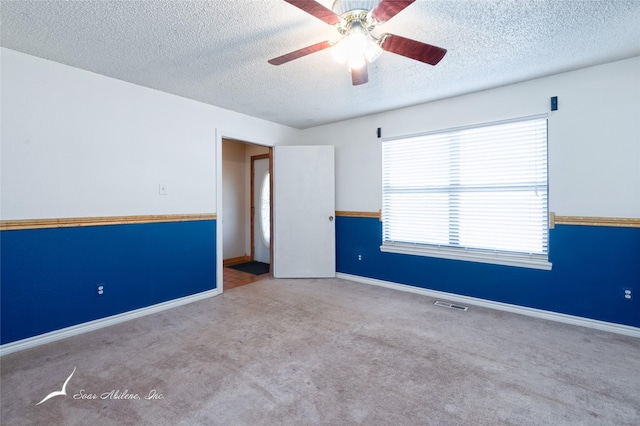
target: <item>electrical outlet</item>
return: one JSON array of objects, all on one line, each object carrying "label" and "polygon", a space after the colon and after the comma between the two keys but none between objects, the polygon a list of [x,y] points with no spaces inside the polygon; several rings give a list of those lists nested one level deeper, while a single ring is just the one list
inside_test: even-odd
[{"label": "electrical outlet", "polygon": [[102,296],[104,293],[104,289],[105,285],[103,284],[99,284],[97,287],[97,294],[98,296]]},{"label": "electrical outlet", "polygon": [[629,288],[623,288],[624,296],[625,299],[628,300],[633,300],[633,289]]},{"label": "electrical outlet", "polygon": [[362,254],[358,254],[357,258],[358,256],[358,261],[361,261],[362,259]]}]

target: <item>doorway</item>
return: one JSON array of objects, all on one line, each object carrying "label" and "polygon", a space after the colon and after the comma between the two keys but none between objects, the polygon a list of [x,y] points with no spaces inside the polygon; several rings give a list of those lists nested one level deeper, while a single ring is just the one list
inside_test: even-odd
[{"label": "doorway", "polygon": [[227,290],[258,281],[270,275],[271,255],[271,211],[272,207],[271,196],[271,148],[242,141],[222,138],[222,207],[223,213],[222,229],[223,289]]}]

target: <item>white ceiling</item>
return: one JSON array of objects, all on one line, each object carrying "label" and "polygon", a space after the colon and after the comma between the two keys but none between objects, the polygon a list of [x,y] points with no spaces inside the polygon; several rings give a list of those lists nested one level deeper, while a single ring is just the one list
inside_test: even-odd
[{"label": "white ceiling", "polygon": [[[463,94],[598,64],[640,55],[640,0],[590,0],[578,1],[548,0],[419,0],[377,29],[375,33],[389,32],[449,49],[444,59],[435,67],[386,52],[369,68],[369,83],[353,87],[346,65],[336,63],[328,49],[280,66],[269,65],[266,60],[321,41],[338,39],[338,32],[334,28],[281,0],[149,1],[102,1],[1,1],[1,46],[119,79],[297,128],[304,128]],[[318,0],[329,9],[334,0]]]}]

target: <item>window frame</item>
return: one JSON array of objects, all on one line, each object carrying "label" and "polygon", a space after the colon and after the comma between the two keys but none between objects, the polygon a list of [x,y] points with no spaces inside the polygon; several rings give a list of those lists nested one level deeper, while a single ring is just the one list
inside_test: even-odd
[{"label": "window frame", "polygon": [[[445,245],[405,242],[384,241],[384,203],[381,211],[383,224],[382,244],[379,249],[384,252],[477,262],[501,265],[547,270],[552,270],[552,264],[549,260],[549,229],[548,225],[549,207],[549,184],[548,159],[549,153],[548,122],[549,118],[548,114],[538,114],[540,115],[528,116],[505,120],[452,128],[401,136],[381,138],[382,144],[392,141],[446,134],[464,130],[476,129],[512,123],[543,119],[547,121],[546,150],[547,163],[546,178],[546,240],[547,244],[545,253],[527,253],[505,250],[474,248],[461,246],[455,247]],[[381,144],[381,164],[383,172],[385,159],[383,149]],[[384,200],[385,195],[384,172],[382,178],[382,195]]]}]

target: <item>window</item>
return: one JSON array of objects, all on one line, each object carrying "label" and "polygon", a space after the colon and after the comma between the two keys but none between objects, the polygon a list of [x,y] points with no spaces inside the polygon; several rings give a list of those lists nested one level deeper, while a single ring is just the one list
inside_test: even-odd
[{"label": "window", "polygon": [[260,199],[260,214],[261,219],[262,235],[265,246],[270,247],[270,173],[266,173],[261,186]]},{"label": "window", "polygon": [[551,269],[548,256],[547,117],[536,117],[455,129],[384,141],[382,146],[383,168],[383,251],[404,253],[546,269]]}]

